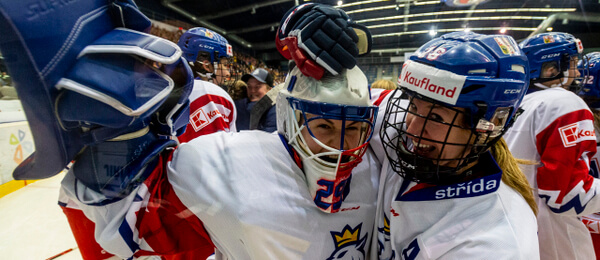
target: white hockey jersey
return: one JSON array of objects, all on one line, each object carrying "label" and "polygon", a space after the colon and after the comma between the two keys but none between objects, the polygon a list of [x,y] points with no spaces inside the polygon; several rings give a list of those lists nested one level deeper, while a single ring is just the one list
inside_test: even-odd
[{"label": "white hockey jersey", "polygon": [[[380,166],[370,150],[366,152],[361,163],[354,169],[350,182],[350,189],[339,212],[331,214],[325,213],[316,207],[308,191],[304,175],[279,135],[260,131],[245,131],[233,134],[221,132],[199,137],[177,148],[168,167],[168,174],[162,176],[157,171],[128,198],[108,205],[90,206],[80,205],[85,213],[96,225],[96,238],[105,249],[121,257],[130,257],[137,249],[149,252],[157,251],[159,247],[176,247],[178,241],[188,240],[180,231],[193,235],[191,239],[200,242],[205,230],[218,250],[217,258],[228,259],[339,259],[343,258],[366,259],[369,253],[374,221],[380,170]],[[63,182],[63,188],[71,198],[77,197],[89,205],[98,195],[78,185],[70,172]],[[154,213],[155,208],[175,207],[175,214],[191,228],[184,229],[177,223],[172,223],[174,227],[163,226],[171,223]],[[170,232],[155,244],[153,234]],[[156,232],[139,231],[139,227]],[[335,194],[334,190],[325,192]]]},{"label": "white hockey jersey", "polygon": [[187,142],[199,136],[220,131],[233,132],[237,131],[235,123],[237,117],[236,110],[234,103],[230,96],[220,87],[210,82],[199,80],[194,80],[194,86],[189,96],[190,102],[190,121],[184,133],[177,138],[181,142]]},{"label": "white hockey jersey", "polygon": [[589,233],[578,217],[600,211],[600,198],[596,195],[600,190],[599,181],[588,174],[590,159],[596,152],[596,139],[593,126],[593,116],[587,106],[578,96],[562,88],[552,88],[525,95],[521,105],[522,113],[504,137],[514,157],[532,161],[536,165],[522,165],[523,170],[533,189],[539,211],[538,216],[540,252],[541,259],[594,259],[595,257]]},{"label": "white hockey jersey", "polygon": [[[465,182],[442,186],[437,186],[406,181],[391,168],[387,158],[383,158],[381,184],[378,193],[379,200],[377,208],[375,238],[373,242],[371,259],[535,259],[539,258],[536,220],[532,210],[520,194],[501,181],[501,171],[490,155],[487,154],[480,159],[480,164],[489,170],[489,175]],[[379,137],[371,140],[371,145],[379,157],[385,154]],[[383,94],[378,102],[381,111],[385,111],[385,107],[391,95]],[[384,118],[378,118],[379,122],[375,130],[379,131]],[[400,96],[399,90],[394,96]]]}]

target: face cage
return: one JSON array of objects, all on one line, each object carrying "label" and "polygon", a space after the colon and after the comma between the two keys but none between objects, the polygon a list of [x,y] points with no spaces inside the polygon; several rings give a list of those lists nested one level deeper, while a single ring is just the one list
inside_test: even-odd
[{"label": "face cage", "polygon": [[[362,156],[366,150],[373,134],[374,124],[374,120],[377,115],[378,107],[374,106],[366,107],[325,103],[308,101],[290,97],[288,97],[288,101],[293,111],[298,111],[303,120],[302,125],[297,127],[296,131],[290,140],[295,140],[301,148],[311,156],[307,159],[313,159],[319,163],[326,166],[333,167],[339,166],[340,168],[353,167],[360,161]],[[308,125],[310,121],[318,119],[342,120],[342,131],[340,137],[340,149],[336,149],[326,145],[318,139]],[[357,147],[347,150],[343,150],[346,121],[353,121],[367,124],[367,128],[362,133]],[[301,133],[303,128],[306,128],[313,141],[328,151],[316,154],[313,153],[309,148]],[[332,163],[322,158],[333,155],[338,155],[337,163]],[[308,118],[307,113],[315,115],[315,117]],[[299,118],[295,117],[293,122],[300,122]]]},{"label": "face cage", "polygon": [[241,76],[238,76],[240,75],[234,73],[233,68],[233,58],[231,57],[223,57],[225,58],[220,58],[220,63],[215,62],[212,67],[216,68],[215,71],[219,69],[219,64],[223,64],[229,73],[229,77],[217,77],[216,73],[212,73],[212,79],[213,83],[220,86],[226,90],[227,90],[234,85],[236,81],[241,80]]},{"label": "face cage", "polygon": [[[503,129],[499,134],[491,135],[491,131],[476,131],[474,124],[467,126],[470,122],[458,122],[459,114],[463,114],[465,119],[471,118],[471,114],[445,105],[401,87],[401,91],[409,93],[408,100],[403,96],[399,98],[392,96],[388,102],[384,117],[383,125],[380,133],[385,152],[394,171],[406,179],[416,182],[420,182],[438,185],[454,183],[455,181],[464,179],[470,172],[463,168],[474,162],[496,142],[501,138],[507,128]],[[413,152],[415,145],[419,145],[422,141],[443,145],[436,158],[430,158]],[[448,130],[441,141],[423,137],[422,136],[428,123],[448,126]],[[456,112],[451,122],[435,121],[430,119],[432,112],[435,107],[443,107]],[[423,120],[423,128],[419,134],[412,134],[407,132],[406,117],[410,114]],[[425,116],[408,110],[415,99],[419,99],[433,104]],[[466,143],[454,143],[449,140],[450,131],[454,128],[470,130]],[[450,159],[440,158],[444,151],[449,145],[462,147],[462,157]],[[450,163],[455,162],[457,166],[447,166],[439,165],[445,162]]]}]

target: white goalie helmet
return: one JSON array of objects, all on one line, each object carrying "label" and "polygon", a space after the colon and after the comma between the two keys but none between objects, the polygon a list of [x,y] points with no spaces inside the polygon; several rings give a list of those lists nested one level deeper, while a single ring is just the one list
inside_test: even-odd
[{"label": "white goalie helmet", "polygon": [[277,99],[277,127],[279,132],[298,155],[306,178],[309,190],[316,205],[324,212],[333,213],[339,211],[342,203],[349,190],[346,186],[350,184],[351,171],[360,162],[371,138],[378,109],[371,101],[367,79],[361,70],[356,65],[353,69],[345,70],[337,75],[326,75],[320,80],[303,75],[298,68],[294,68],[286,79],[285,86],[280,92]]}]

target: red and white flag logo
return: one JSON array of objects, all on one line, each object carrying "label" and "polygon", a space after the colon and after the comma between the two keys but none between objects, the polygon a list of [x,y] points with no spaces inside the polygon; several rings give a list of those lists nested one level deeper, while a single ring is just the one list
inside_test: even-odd
[{"label": "red and white flag logo", "polygon": [[565,147],[569,147],[573,146],[582,141],[587,140],[591,140],[595,141],[596,139],[595,133],[592,120],[583,120],[578,122],[561,127],[558,130],[560,134],[563,143]]}]

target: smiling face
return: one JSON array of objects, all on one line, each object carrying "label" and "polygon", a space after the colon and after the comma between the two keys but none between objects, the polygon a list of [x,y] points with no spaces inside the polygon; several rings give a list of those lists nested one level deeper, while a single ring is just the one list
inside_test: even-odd
[{"label": "smiling face", "polygon": [[229,80],[231,76],[229,69],[225,64],[219,63],[218,66],[218,68],[215,73],[214,84],[220,85],[224,83],[225,83],[225,81]]},{"label": "smiling face", "polygon": [[408,107],[406,118],[406,133],[413,145],[409,147],[415,154],[428,159],[432,159],[435,164],[448,167],[456,167],[461,161],[461,159],[468,155],[470,146],[473,138],[470,131],[466,126],[466,119],[462,109],[452,109],[431,103],[414,97]]},{"label": "smiling face", "polygon": [[260,100],[269,90],[271,88],[265,83],[259,82],[256,78],[252,77],[251,76],[248,80],[247,85],[247,90],[248,98],[251,102]]},{"label": "smiling face", "polygon": [[[307,113],[306,117],[308,122],[307,126],[302,129],[301,133],[306,143],[306,148],[310,150],[313,154],[317,154],[330,152],[331,151],[318,143],[319,142],[328,147],[337,150],[350,150],[358,147],[365,142],[367,125],[365,122],[349,121],[343,122],[342,120],[326,119],[323,118],[313,119],[317,116]],[[326,156],[320,158],[333,163],[337,163],[337,157]],[[313,134],[315,139],[312,138],[311,133]],[[345,159],[350,160],[350,158],[346,158]]]}]

